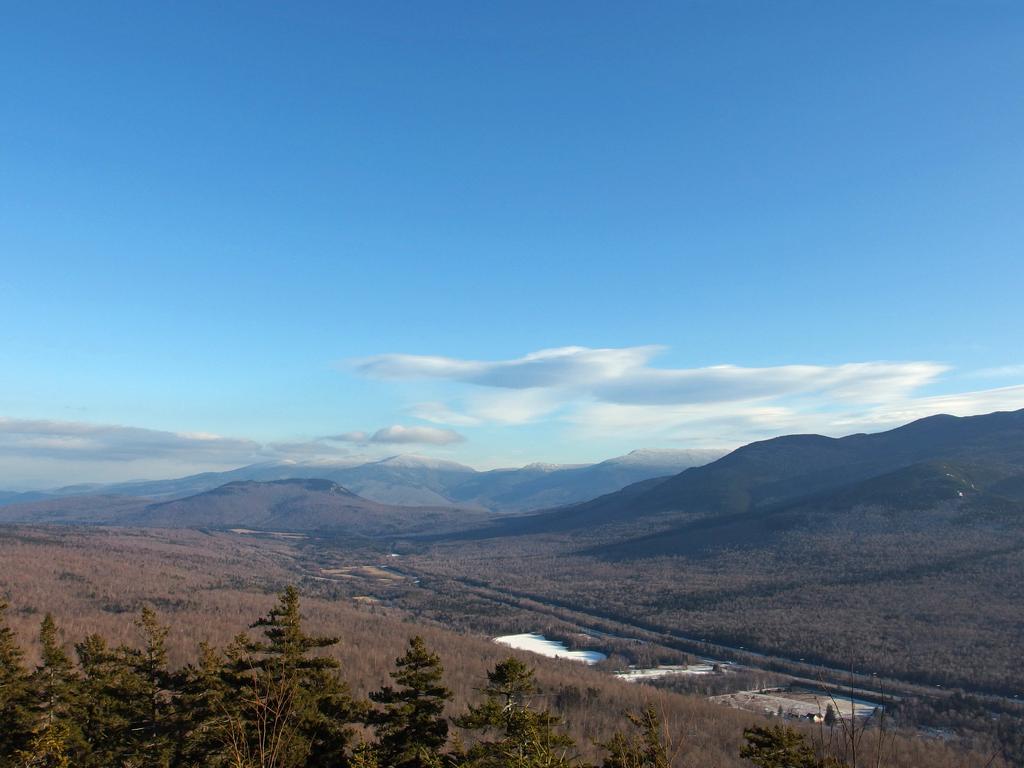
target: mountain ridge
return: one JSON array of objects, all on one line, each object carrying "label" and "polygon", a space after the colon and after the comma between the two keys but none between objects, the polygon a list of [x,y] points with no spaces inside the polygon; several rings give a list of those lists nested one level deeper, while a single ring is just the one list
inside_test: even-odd
[{"label": "mountain ridge", "polygon": [[[1009,520],[1024,503],[1024,414],[1024,410],[968,417],[932,416],[883,432],[834,438],[811,434],[787,435],[748,444],[708,464],[628,484],[630,456],[581,467],[475,471],[447,486],[446,462],[431,462],[423,469],[417,460],[387,458],[370,466],[375,471],[384,466],[385,474],[355,475],[362,487],[353,488],[335,478],[275,477],[276,473],[301,473],[303,465],[261,465],[255,468],[260,479],[238,478],[238,472],[204,474],[204,481],[229,479],[219,485],[180,498],[148,499],[107,493],[42,500],[0,507],[0,519],[117,524],[146,526],[344,529],[360,534],[383,528],[397,534],[481,538],[581,531],[593,540],[596,531],[616,530],[602,541],[606,551],[620,557],[680,553],[767,540],[793,526],[828,523],[828,514],[870,507],[887,507],[896,510],[957,506],[992,520]],[[363,489],[398,481],[415,469],[415,480],[444,500],[434,505],[389,503],[364,496]],[[619,488],[581,503],[557,504],[567,489],[601,490],[595,478]],[[542,511],[496,516],[488,508],[511,509],[522,499],[555,501]],[[434,529],[421,522],[429,518],[438,524]],[[403,530],[402,521],[414,521]]]},{"label": "mountain ridge", "polygon": [[1024,497],[1024,410],[963,417],[940,415],[927,417],[887,431],[834,438],[811,434],[788,435],[750,443],[709,464],[687,469],[671,477],[643,481],[588,501],[547,510],[521,518],[512,519],[494,529],[503,535],[566,531],[615,524],[643,525],[646,518],[667,531],[673,519],[712,517],[729,518],[767,510],[838,489],[923,462],[944,461],[984,468],[986,486],[999,483]]},{"label": "mountain ridge", "polygon": [[0,507],[0,522],[35,523],[70,523],[159,528],[230,529],[342,534],[361,537],[432,534],[479,524],[489,519],[489,513],[449,507],[409,507],[381,504],[364,498],[332,481],[315,478],[293,478],[271,481],[233,481],[185,498],[159,502],[149,502],[135,497],[102,495],[67,497]]},{"label": "mountain ridge", "polygon": [[369,500],[403,506],[444,506],[475,507],[500,513],[528,511],[587,499],[649,477],[670,474],[685,467],[719,458],[723,451],[703,450],[642,449],[594,464],[574,465],[531,464],[524,467],[480,471],[450,460],[400,454],[367,461],[329,460],[262,462],[222,472],[208,472],[164,480],[77,484],[44,492],[0,493],[0,504],[88,495],[125,495],[164,501],[187,497],[236,480],[270,481],[295,478],[317,478],[335,481]]}]

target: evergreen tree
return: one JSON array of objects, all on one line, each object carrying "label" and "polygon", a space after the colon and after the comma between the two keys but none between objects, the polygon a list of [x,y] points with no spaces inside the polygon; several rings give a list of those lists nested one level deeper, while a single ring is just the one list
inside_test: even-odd
[{"label": "evergreen tree", "polygon": [[187,668],[182,677],[179,705],[182,719],[175,758],[176,765],[216,768],[227,765],[226,736],[225,726],[231,715],[227,698],[228,690],[223,681],[222,672],[223,656],[206,643],[201,643],[198,663]]},{"label": "evergreen tree", "polygon": [[307,635],[302,628],[298,590],[290,586],[280,595],[278,605],[251,626],[263,630],[264,640],[253,640],[242,634],[228,647],[225,679],[232,688],[233,710],[231,738],[234,749],[242,754],[259,756],[274,755],[277,767],[334,768],[345,761],[345,748],[353,735],[349,726],[357,712],[348,690],[338,673],[339,662],[328,657],[310,655],[314,651],[338,644],[338,638]]},{"label": "evergreen tree", "polygon": [[37,732],[31,739],[26,749],[18,751],[16,765],[20,768],[74,768],[70,752],[71,730],[66,721],[56,720]]},{"label": "evergreen tree", "polygon": [[355,746],[351,757],[348,762],[348,768],[381,768],[381,765],[376,746],[366,741],[361,741]]},{"label": "evergreen tree", "polygon": [[76,720],[80,703],[79,679],[73,664],[61,641],[60,634],[52,615],[46,614],[40,626],[41,663],[31,676],[35,721],[32,745],[21,759],[28,764],[55,765],[73,756],[80,763],[87,747]]},{"label": "evergreen tree", "polygon": [[559,730],[561,719],[547,710],[534,710],[529,705],[538,693],[533,670],[514,657],[510,657],[488,672],[488,685],[482,690],[486,697],[482,706],[470,706],[467,713],[455,719],[455,724],[462,728],[479,732],[480,738],[460,758],[464,765],[482,768],[530,768],[571,766],[576,764],[576,758],[570,753],[574,745],[573,740]]},{"label": "evergreen tree", "polygon": [[6,621],[7,603],[0,599],[0,767],[6,768],[13,760],[16,753],[25,746],[31,733],[32,719],[30,708],[31,699],[28,673],[24,666],[24,654]]},{"label": "evergreen tree", "polygon": [[58,629],[52,615],[47,613],[41,623],[39,636],[41,651],[41,662],[32,677],[37,709],[44,724],[48,726],[59,719],[67,719],[75,702],[77,677],[73,664],[60,639]]},{"label": "evergreen tree", "polygon": [[144,608],[135,623],[142,633],[142,648],[121,646],[112,650],[102,636],[92,634],[76,646],[82,676],[77,721],[86,742],[91,745],[91,754],[80,764],[85,768],[105,768],[112,765],[128,765],[149,768],[166,768],[172,764],[179,729],[173,704],[178,680],[168,669],[165,642],[167,629],[159,624],[153,610]]},{"label": "evergreen tree", "polygon": [[83,736],[91,748],[83,763],[83,768],[104,768],[108,766],[121,765],[129,761],[136,747],[132,732],[135,707],[133,699],[137,690],[134,672],[123,649],[110,649],[104,637],[94,633],[75,646],[82,674],[81,687],[81,702],[78,719]]},{"label": "evergreen tree", "polygon": [[384,706],[371,714],[369,721],[376,726],[378,760],[391,768],[426,768],[437,764],[437,754],[447,741],[448,723],[443,714],[446,702],[452,699],[452,692],[441,684],[443,669],[439,657],[428,650],[422,638],[417,636],[410,639],[408,651],[396,661],[396,671],[389,673],[400,689],[386,686],[370,694],[371,700]]},{"label": "evergreen tree", "polygon": [[791,728],[783,726],[756,727],[745,730],[743,735],[747,742],[740,752],[740,757],[747,759],[760,768],[820,768],[821,764],[817,759],[813,750],[803,735]]},{"label": "evergreen tree", "polygon": [[177,681],[167,668],[165,641],[166,632],[150,609],[144,609],[134,624],[142,631],[142,648],[121,646],[111,650],[103,636],[91,635],[75,647],[83,675],[81,684],[82,696],[79,718],[83,735],[92,747],[92,753],[82,765],[91,768],[105,768],[112,765],[127,765],[149,768],[165,768],[171,764],[179,736],[173,703]]},{"label": "evergreen tree", "polygon": [[627,718],[637,732],[627,736],[617,732],[608,742],[601,744],[609,754],[602,763],[602,768],[669,768],[671,763],[669,748],[662,730],[661,720],[654,706],[649,704],[641,714],[628,713]]},{"label": "evergreen tree", "polygon": [[132,735],[140,753],[145,756],[144,765],[153,768],[166,768],[170,763],[176,741],[176,721],[173,702],[176,679],[168,669],[166,644],[167,628],[159,623],[156,613],[146,605],[141,611],[134,625],[142,632],[142,649],[124,649],[130,664],[132,675],[128,678],[133,689]]}]

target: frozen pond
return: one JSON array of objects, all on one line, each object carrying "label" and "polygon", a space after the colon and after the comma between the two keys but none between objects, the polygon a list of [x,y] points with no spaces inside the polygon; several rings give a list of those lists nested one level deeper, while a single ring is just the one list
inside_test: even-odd
[{"label": "frozen pond", "polygon": [[605,654],[595,651],[584,650],[580,651],[569,650],[564,643],[546,639],[543,635],[534,633],[524,633],[493,638],[495,642],[518,650],[522,650],[553,658],[563,658],[582,662],[588,664],[594,664],[607,658]]}]

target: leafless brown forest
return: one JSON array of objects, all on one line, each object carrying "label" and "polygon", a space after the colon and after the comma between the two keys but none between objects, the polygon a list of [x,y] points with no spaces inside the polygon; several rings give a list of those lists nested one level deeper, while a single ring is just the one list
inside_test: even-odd
[{"label": "leafless brown forest", "polygon": [[[456,711],[477,698],[485,672],[508,653],[483,636],[453,629],[375,598],[332,589],[333,582],[310,579],[310,556],[300,541],[203,532],[12,527],[0,533],[0,591],[10,604],[10,620],[26,647],[32,648],[43,613],[55,615],[69,644],[94,631],[104,634],[112,643],[137,643],[134,615],[143,605],[153,606],[170,629],[168,640],[172,663],[179,665],[194,659],[199,641],[223,645],[269,608],[284,584],[301,583],[304,612],[311,630],[342,636],[337,653],[354,694],[362,695],[384,683],[395,658],[401,654],[408,637],[418,633],[441,654]],[[523,660],[534,666],[546,697],[565,717],[569,730],[587,754],[595,752],[594,742],[621,728],[623,712],[654,703],[663,714],[680,746],[678,766],[745,766],[738,756],[744,728],[761,721],[754,715],[727,709],[691,696],[616,681],[604,670],[522,654]],[[889,766],[982,766],[989,756],[936,740],[901,734],[887,758]]]}]

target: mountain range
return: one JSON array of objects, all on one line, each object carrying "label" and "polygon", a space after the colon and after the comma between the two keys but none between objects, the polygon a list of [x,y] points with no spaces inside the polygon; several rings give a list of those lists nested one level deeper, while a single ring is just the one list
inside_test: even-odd
[{"label": "mountain range", "polygon": [[161,501],[189,497],[232,482],[301,479],[329,480],[370,501],[397,506],[461,507],[501,513],[529,511],[586,500],[644,479],[667,476],[721,457],[723,450],[668,450],[646,449],[590,465],[532,464],[521,468],[480,471],[456,462],[403,454],[369,462],[335,461],[280,461],[255,464],[224,472],[208,472],[175,479],[66,486],[55,490],[27,492],[0,492],[0,505],[83,496],[129,496]]},{"label": "mountain range", "polygon": [[[425,583],[456,585],[452,593],[431,592],[421,598],[447,612],[478,588],[502,601],[505,595],[635,626],[840,668],[859,668],[924,685],[963,685],[984,693],[1015,694],[1024,689],[1018,651],[1024,627],[1022,576],[1024,572],[1024,414],[1024,410],[969,417],[931,416],[889,431],[836,438],[792,434],[746,445],[708,464],[641,480],[590,499],[530,512],[496,513],[481,501],[506,510],[524,498],[539,503],[585,492],[595,475],[611,485],[628,477],[630,461],[647,462],[643,455],[587,467],[540,467],[479,473],[445,463],[397,457],[348,475],[368,488],[435,488],[445,505],[391,505],[364,497],[353,488],[325,478],[273,478],[276,472],[310,471],[307,465],[245,467],[267,479],[225,479],[224,474],[164,482],[161,498],[109,494],[109,488],[0,506],[0,523],[72,523],[175,528],[228,529],[313,534],[303,551],[330,552],[352,537],[376,550],[405,554]],[[174,499],[189,484],[219,484]]]},{"label": "mountain range", "polygon": [[263,531],[340,533],[351,536],[376,537],[395,535],[438,534],[475,526],[492,518],[490,512],[449,507],[401,506],[383,504],[366,499],[331,481],[319,479],[285,479],[268,481],[233,481],[185,498],[157,502],[139,497],[112,495],[68,496],[0,506],[0,522],[39,523],[71,523],[164,528],[241,529]]},{"label": "mountain range", "polygon": [[1019,515],[1018,522],[1024,521],[1024,410],[968,417],[934,415],[886,432],[831,438],[818,435],[791,435],[748,444],[705,466],[689,468],[671,477],[645,480],[586,502],[502,522],[494,529],[503,535],[593,529],[605,526],[630,529],[644,534],[613,544],[617,555],[682,554],[710,544],[722,548],[752,540],[766,544],[774,533],[809,521],[812,517],[865,508],[883,508],[902,514],[950,502],[986,515]]},{"label": "mountain range", "polygon": [[478,538],[584,531],[590,539],[605,528],[616,532],[606,537],[603,551],[621,558],[693,553],[703,549],[769,543],[788,529],[836,519],[839,512],[870,508],[891,510],[890,518],[949,502],[989,519],[1024,521],[1024,410],[969,417],[932,416],[886,432],[831,438],[818,435],[791,435],[748,444],[710,463],[673,472],[676,466],[708,457],[706,453],[641,451],[597,464],[577,467],[533,465],[518,469],[480,472],[453,462],[403,456],[357,465],[277,462],[171,480],[98,486],[71,486],[49,494],[18,494],[0,509],[0,522],[69,522],[178,527],[242,527],[289,530],[342,530],[363,535],[447,533]]},{"label": "mountain range", "polygon": [[960,684],[982,692],[1019,695],[1024,681],[1018,659],[1024,630],[1024,414],[1023,410],[968,417],[931,416],[889,431],[836,438],[813,435],[789,435],[746,445],[714,462],[666,477],[646,480],[592,500],[545,511],[494,519],[487,525],[408,545],[426,572],[485,586],[496,595],[511,593],[543,605],[564,607],[637,626],[843,669],[860,669],[942,688]]}]

